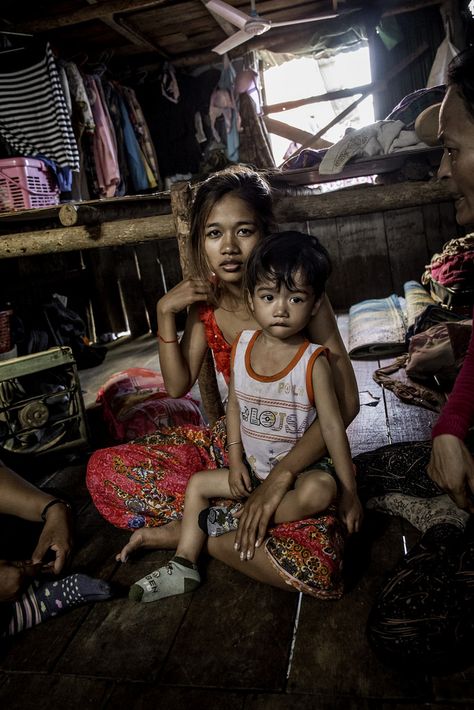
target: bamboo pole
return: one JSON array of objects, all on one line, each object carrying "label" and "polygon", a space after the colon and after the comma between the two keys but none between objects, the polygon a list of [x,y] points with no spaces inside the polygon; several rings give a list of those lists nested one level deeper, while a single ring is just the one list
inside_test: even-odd
[{"label": "bamboo pole", "polygon": [[[184,279],[189,276],[189,248],[190,226],[190,214],[193,192],[189,182],[179,182],[171,186],[171,204],[174,218],[182,271]],[[209,422],[212,425],[225,413],[218,387],[213,360],[210,349],[208,349],[199,373],[198,381],[203,407]]]},{"label": "bamboo pole", "polygon": [[65,227],[54,229],[29,231],[12,234],[1,234],[0,239],[0,259],[82,250],[100,247],[120,246],[172,237],[176,234],[172,215],[159,215],[142,218],[113,221],[97,225]]}]

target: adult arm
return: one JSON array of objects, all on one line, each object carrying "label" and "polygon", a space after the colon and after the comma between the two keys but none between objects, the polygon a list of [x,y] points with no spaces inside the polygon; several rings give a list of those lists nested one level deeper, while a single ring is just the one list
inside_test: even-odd
[{"label": "adult arm", "polygon": [[346,428],[357,415],[360,407],[357,382],[351,362],[340,333],[332,307],[326,294],[324,294],[317,312],[309,324],[310,341],[325,346],[329,351],[329,361],[331,368],[334,385],[342,417]]},{"label": "adult arm", "polygon": [[[72,545],[72,538],[71,521],[68,507],[62,503],[58,503],[48,509],[45,513],[45,521],[35,549],[32,554],[31,561],[32,565],[21,563],[5,563],[13,575],[13,586],[21,587],[25,578],[31,576],[31,568],[41,564],[49,549],[54,553],[54,562],[50,565],[52,570],[57,574],[61,571],[70,553]],[[41,515],[48,503],[54,500],[53,496],[38,489],[6,467],[0,463],[0,513],[12,515],[34,522],[42,522]],[[4,568],[0,583],[0,600],[5,592],[2,588],[5,584],[9,585],[7,593],[11,593],[12,575],[7,575]]]},{"label": "adult arm", "polygon": [[349,533],[358,532],[362,517],[362,507],[358,498],[353,466],[349,444],[344,424],[339,408],[332,379],[331,369],[326,357],[320,355],[314,363],[312,376],[315,404],[321,426],[321,430],[330,456],[333,462],[339,482],[339,509],[341,518]]},{"label": "adult arm", "polygon": [[460,372],[457,378],[453,389],[432,432],[433,442],[432,454],[428,466],[428,473],[434,482],[442,489],[447,492],[459,507],[474,513],[474,460],[464,442],[470,426],[474,425],[474,330],[473,328],[468,349]]},{"label": "adult arm", "polygon": [[[187,393],[196,381],[207,349],[206,337],[204,327],[199,319],[197,303],[207,300],[210,294],[211,286],[202,280],[196,279],[186,279],[172,289],[158,301],[157,308],[158,334],[160,365],[167,391],[174,398],[180,397]],[[182,340],[178,340],[176,324],[176,314],[190,306]]]},{"label": "adult arm", "polygon": [[237,398],[235,394],[233,374],[231,375],[226,413],[227,440],[229,464],[229,485],[232,495],[237,498],[247,497],[251,489],[250,477],[243,459],[244,452],[241,439],[240,422],[240,409]]},{"label": "adult arm", "polygon": [[[240,514],[240,521],[236,536],[237,549],[251,551],[263,541],[270,521],[283,497],[293,484],[296,475],[327,453],[320,423],[317,418],[293,448],[272,470],[268,477],[248,498]],[[329,361],[333,377],[335,389],[344,425],[347,427],[359,411],[359,401],[357,384],[352,366],[340,334],[333,311],[327,296],[323,295],[318,311],[310,323],[309,332],[311,340],[327,347],[330,351]]]}]

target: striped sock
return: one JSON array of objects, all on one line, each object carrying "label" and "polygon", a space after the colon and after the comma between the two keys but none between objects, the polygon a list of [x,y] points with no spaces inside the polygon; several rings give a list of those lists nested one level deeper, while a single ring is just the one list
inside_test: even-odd
[{"label": "striped sock", "polygon": [[71,609],[90,601],[100,601],[108,599],[112,596],[110,585],[105,581],[92,578],[82,574],[77,574],[42,585],[36,580],[19,599],[11,604],[11,615],[5,635],[11,636]]}]

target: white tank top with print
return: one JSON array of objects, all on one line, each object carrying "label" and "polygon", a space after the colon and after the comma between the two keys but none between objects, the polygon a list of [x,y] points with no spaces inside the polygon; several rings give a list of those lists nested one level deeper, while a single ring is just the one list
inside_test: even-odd
[{"label": "white tank top with print", "polygon": [[255,473],[262,480],[266,478],[272,469],[293,447],[316,418],[317,414],[315,406],[312,382],[312,370],[315,359],[321,354],[326,352],[325,348],[305,340],[289,364],[281,371],[271,376],[267,376],[254,372],[251,363],[252,349],[261,332],[248,330],[242,332],[233,345],[232,358],[235,392],[239,403],[241,436],[247,460]]}]

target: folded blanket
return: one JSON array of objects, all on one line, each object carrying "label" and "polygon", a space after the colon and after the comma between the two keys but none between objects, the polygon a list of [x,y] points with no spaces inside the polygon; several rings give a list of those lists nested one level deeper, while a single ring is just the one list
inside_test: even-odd
[{"label": "folded blanket", "polygon": [[368,299],[352,306],[349,312],[349,354],[352,359],[374,359],[402,353],[406,351],[405,338],[406,328],[405,303],[395,293],[383,299]]},{"label": "folded blanket", "polygon": [[409,281],[404,284],[404,297],[400,297],[394,294],[382,299],[372,299],[366,300],[352,306],[349,312],[349,354],[352,359],[377,359],[396,355],[407,351],[406,338],[407,329],[426,308],[435,303],[425,289],[417,281]]}]

